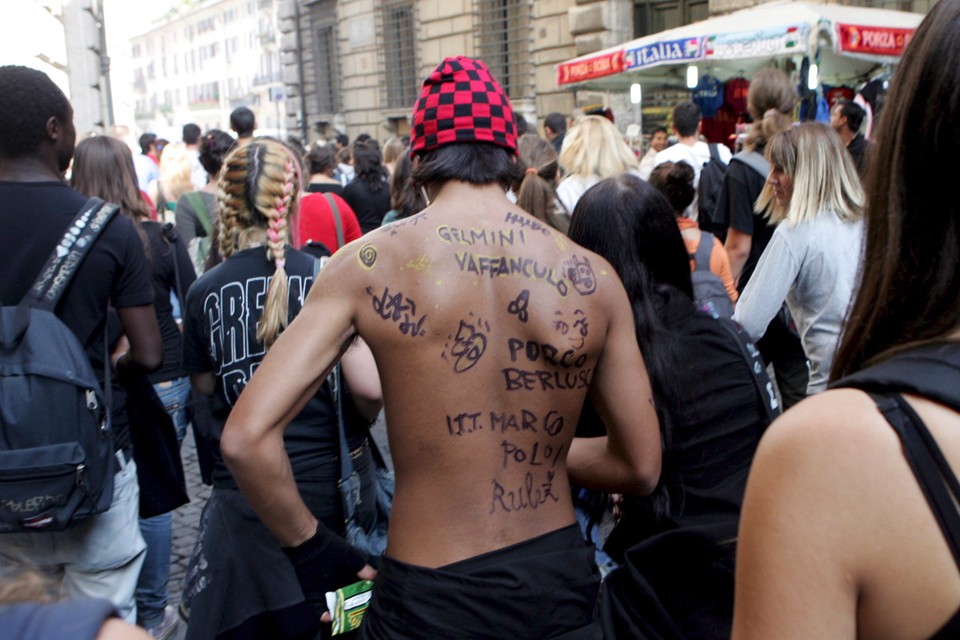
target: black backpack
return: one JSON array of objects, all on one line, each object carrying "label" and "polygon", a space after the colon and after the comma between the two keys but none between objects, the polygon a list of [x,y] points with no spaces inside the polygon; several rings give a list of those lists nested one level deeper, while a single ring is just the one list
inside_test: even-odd
[{"label": "black backpack", "polygon": [[116,459],[110,419],[109,373],[102,390],[86,353],[75,334],[53,313],[57,303],[99,235],[118,209],[92,197],[81,209],[46,262],[37,279],[19,305],[0,308],[0,472],[0,533],[65,530],[111,507]]},{"label": "black backpack", "polygon": [[698,308],[716,317],[732,318],[733,314],[733,305],[728,293],[720,277],[713,273],[710,269],[710,258],[714,241],[714,235],[707,231],[701,231],[701,238],[696,253],[687,255],[694,261],[695,267],[691,275],[695,303]]},{"label": "black backpack", "polygon": [[698,225],[703,230],[708,231],[721,236],[725,228],[717,229],[718,221],[714,218],[721,191],[728,166],[720,157],[717,143],[709,143],[711,160],[704,165],[701,171],[697,192],[698,202]]}]

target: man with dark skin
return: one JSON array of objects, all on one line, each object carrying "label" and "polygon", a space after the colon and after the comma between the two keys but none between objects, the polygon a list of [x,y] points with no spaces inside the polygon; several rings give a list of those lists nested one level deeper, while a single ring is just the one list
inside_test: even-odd
[{"label": "man with dark skin", "polygon": [[[12,307],[20,303],[87,198],[68,187],[62,178],[73,156],[76,137],[72,108],[63,93],[42,72],[18,66],[0,66],[0,223],[5,231],[0,236],[0,255],[4,256],[3,277],[0,281],[0,304]],[[0,553],[22,559],[42,569],[61,573],[65,593],[69,598],[98,597],[110,599],[128,622],[136,622],[134,593],[145,549],[138,525],[139,493],[124,408],[114,401],[112,422],[118,469],[114,476],[113,502],[108,510],[64,531],[0,534]],[[156,369],[162,362],[162,343],[152,303],[154,298],[142,242],[131,219],[117,213],[104,229],[80,265],[57,306],[56,314],[75,334],[89,356],[98,380],[104,380],[103,345],[108,301],[116,310],[126,337],[110,359],[114,368]]]},{"label": "man with dark skin", "polygon": [[[504,194],[515,173],[516,140],[509,103],[482,63],[466,58],[448,58],[428,77],[414,113],[414,185],[422,187],[430,205],[419,215],[382,227],[345,247],[324,267],[300,315],[273,346],[238,401],[225,428],[221,450],[246,498],[288,551],[305,586],[305,549],[322,547],[343,552],[318,525],[297,492],[283,446],[283,432],[354,337],[359,334],[371,348],[380,370],[396,486],[387,547],[361,637],[469,637],[481,634],[508,637],[548,637],[589,625],[598,580],[591,553],[576,528],[568,481],[601,490],[648,494],[658,482],[661,461],[660,436],[645,367],[636,341],[629,302],[617,274],[605,260],[581,248],[510,203]],[[524,595],[481,581],[466,587],[446,581],[482,556],[485,564],[509,557],[509,571],[523,571]],[[608,436],[589,439],[573,438],[578,418],[588,393],[608,428]],[[403,585],[414,585],[402,621],[394,615]],[[456,102],[461,117],[470,109],[472,128],[452,116]],[[561,598],[579,602],[574,613],[564,609]],[[452,89],[472,81],[474,94]],[[362,566],[359,576],[372,576],[372,567]]]}]

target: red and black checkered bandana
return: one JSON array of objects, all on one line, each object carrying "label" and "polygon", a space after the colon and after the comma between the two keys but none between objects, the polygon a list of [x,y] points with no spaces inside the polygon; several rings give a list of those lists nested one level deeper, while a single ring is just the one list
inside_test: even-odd
[{"label": "red and black checkered bandana", "polygon": [[462,56],[444,59],[424,82],[419,98],[414,108],[411,138],[411,156],[420,152],[432,150],[446,144],[464,142],[486,142],[495,144],[517,153],[516,127],[513,112],[508,98],[483,62]]}]

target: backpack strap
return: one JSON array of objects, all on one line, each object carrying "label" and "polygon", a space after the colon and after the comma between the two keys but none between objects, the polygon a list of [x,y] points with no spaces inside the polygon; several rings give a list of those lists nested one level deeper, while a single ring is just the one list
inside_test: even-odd
[{"label": "backpack strap", "polygon": [[720,164],[724,164],[720,156],[717,143],[708,143],[711,161],[715,161]]},{"label": "backpack strap", "polygon": [[328,192],[324,192],[323,195],[330,207],[335,222],[337,242],[337,250],[343,246],[345,242],[342,222],[338,205],[332,195]]},{"label": "backpack strap", "polygon": [[960,342],[941,342],[921,346],[898,354],[876,365],[853,374],[831,384],[831,388],[851,387],[874,393],[887,393],[891,392],[911,394],[931,399],[960,412]]},{"label": "backpack strap", "polygon": [[901,440],[905,456],[913,471],[935,516],[957,564],[960,569],[960,516],[953,500],[960,500],[960,484],[923,421],[903,398],[901,394],[908,393],[939,402],[956,411],[960,411],[960,342],[940,342],[921,346],[898,354],[876,365],[846,377],[832,384],[830,388],[856,388],[868,393]]},{"label": "backpack strap", "polygon": [[212,224],[209,212],[205,203],[199,192],[191,192],[184,195],[193,208],[202,227],[207,237],[212,238]]},{"label": "backpack strap", "polygon": [[736,160],[746,165],[765,178],[769,175],[771,168],[769,163],[762,154],[756,151],[744,151],[734,156],[732,160]]},{"label": "backpack strap", "polygon": [[766,368],[758,348],[741,325],[730,319],[721,317],[715,319],[728,333],[732,335],[741,352],[749,368],[758,392],[759,402],[763,409],[768,424],[781,414],[782,410],[773,385],[766,373]]},{"label": "backpack strap", "polygon": [[97,239],[118,210],[117,205],[105,203],[98,198],[90,198],[68,226],[62,237],[42,268],[39,275],[20,304],[20,306],[33,307],[53,312],[61,297]]},{"label": "backpack strap", "polygon": [[695,271],[710,271],[710,259],[714,243],[714,236],[709,231],[701,231],[700,241],[696,251],[691,257],[695,261]]},{"label": "backpack strap", "polygon": [[885,395],[870,393],[878,408],[896,432],[902,444],[905,456],[928,502],[954,558],[956,565],[960,569],[960,514],[953,500],[960,499],[960,484],[928,429],[922,420],[899,393]]}]

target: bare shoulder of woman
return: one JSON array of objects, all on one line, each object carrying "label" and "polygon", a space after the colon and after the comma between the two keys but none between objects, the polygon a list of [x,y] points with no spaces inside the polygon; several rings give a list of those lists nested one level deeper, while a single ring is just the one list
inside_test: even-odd
[{"label": "bare shoulder of woman", "polygon": [[734,638],[851,638],[856,636],[858,586],[862,571],[859,547],[877,511],[876,502],[882,499],[863,478],[874,475],[879,453],[887,449],[896,453],[896,438],[865,393],[849,390],[828,391],[804,400],[773,423],[763,437],[752,466],[741,518],[737,565]]}]

